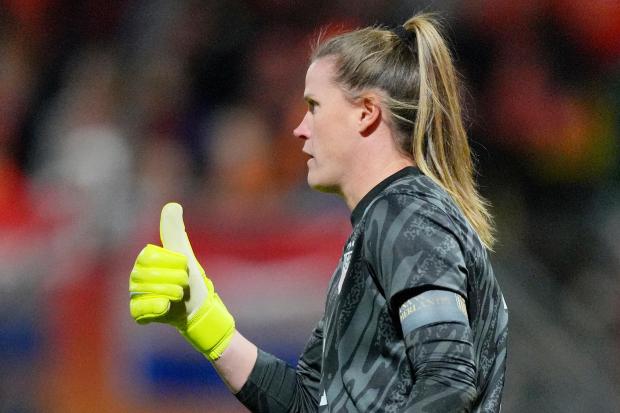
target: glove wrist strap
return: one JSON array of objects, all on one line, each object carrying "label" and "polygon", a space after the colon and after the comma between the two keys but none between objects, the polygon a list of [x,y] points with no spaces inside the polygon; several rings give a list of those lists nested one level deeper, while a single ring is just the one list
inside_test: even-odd
[{"label": "glove wrist strap", "polygon": [[211,302],[205,302],[201,308],[188,320],[187,328],[179,330],[184,337],[199,351],[202,353],[211,361],[217,360],[223,353],[229,345],[235,330],[235,323],[233,318],[224,305],[217,294],[214,292]]}]

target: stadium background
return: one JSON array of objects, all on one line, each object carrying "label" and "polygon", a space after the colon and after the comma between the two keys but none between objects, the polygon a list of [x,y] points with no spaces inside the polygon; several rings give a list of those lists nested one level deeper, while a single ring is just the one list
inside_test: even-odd
[{"label": "stadium background", "polygon": [[468,124],[481,175],[482,190],[492,201],[500,239],[493,261],[511,312],[508,372],[503,412],[620,412],[620,184],[620,3],[611,0],[351,1],[214,0],[210,1],[68,0],[6,0],[0,4],[0,412],[243,412],[204,361],[174,331],[162,326],[137,327],[128,315],[127,281],[133,258],[146,242],[157,242],[159,209],[171,199],[184,203],[189,232],[200,258],[245,335],[293,364],[321,310],[327,283],[349,229],[348,212],[337,198],[311,192],[305,185],[305,162],[292,130],[303,114],[302,92],[309,47],[320,26],[329,32],[376,23],[397,24],[418,10],[444,12],[460,72],[466,80]]}]

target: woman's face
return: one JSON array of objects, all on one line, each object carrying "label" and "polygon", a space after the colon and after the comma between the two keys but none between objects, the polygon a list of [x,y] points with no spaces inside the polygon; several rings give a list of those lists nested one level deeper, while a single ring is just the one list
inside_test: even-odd
[{"label": "woman's face", "polygon": [[311,156],[308,162],[308,183],[312,188],[327,192],[341,193],[342,188],[351,176],[351,163],[354,159],[358,125],[357,121],[358,107],[347,99],[342,89],[335,82],[335,68],[333,58],[324,57],[316,60],[309,66],[306,77],[304,98],[308,105],[308,109],[301,122],[293,132],[295,136],[304,140],[303,152]]}]

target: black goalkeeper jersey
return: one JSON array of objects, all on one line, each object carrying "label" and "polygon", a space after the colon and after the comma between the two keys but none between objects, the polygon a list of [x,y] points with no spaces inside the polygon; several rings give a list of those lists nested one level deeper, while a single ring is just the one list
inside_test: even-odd
[{"label": "black goalkeeper jersey", "polygon": [[[288,368],[272,356],[261,352],[250,378],[238,396],[252,411],[388,412],[402,411],[409,406],[416,381],[412,369],[398,315],[400,304],[423,291],[438,289],[454,292],[465,299],[474,352],[476,394],[473,412],[499,412],[504,381],[508,316],[506,305],[490,264],[487,252],[476,233],[444,190],[414,167],[408,167],[384,180],[362,199],[352,213],[353,229],[329,286],[324,315],[313,332],[296,369]],[[438,411],[432,406],[441,406],[439,392],[427,404],[417,403],[426,411]]]}]

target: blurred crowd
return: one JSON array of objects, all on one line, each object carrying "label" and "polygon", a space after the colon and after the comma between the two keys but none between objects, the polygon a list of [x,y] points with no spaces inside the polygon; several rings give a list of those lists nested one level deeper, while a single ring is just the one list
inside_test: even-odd
[{"label": "blurred crowd", "polygon": [[[164,397],[148,389],[136,397],[141,372],[128,373],[115,361],[142,333],[171,344],[173,355],[182,346],[155,327],[155,333],[130,325],[126,287],[132,259],[145,242],[157,242],[159,211],[171,199],[184,204],[187,225],[208,270],[210,254],[219,256],[219,268],[246,268],[234,276],[214,274],[215,285],[227,290],[248,328],[263,323],[255,338],[270,344],[270,322],[293,326],[288,349],[293,363],[323,303],[321,285],[327,283],[349,229],[347,209],[336,197],[310,192],[305,183],[305,159],[292,131],[304,114],[303,87],[310,49],[318,35],[374,24],[395,25],[419,11],[440,11],[464,85],[463,98],[482,191],[490,200],[499,232],[494,262],[511,314],[508,378],[504,399],[505,412],[611,412],[620,410],[620,154],[620,2],[609,0],[577,0],[372,1],[332,0],[292,1],[270,0],[145,1],[5,0],[0,5],[0,412],[200,411],[197,401],[208,411],[239,412],[231,397],[210,389],[215,379],[198,374],[190,394],[178,386]],[[273,263],[284,256],[290,277],[245,279],[243,274],[268,274]],[[259,294],[270,298],[260,305],[268,315],[261,319],[249,303]],[[296,304],[277,300],[288,291],[276,291],[275,282],[286,284]],[[148,381],[167,374],[161,363],[157,374],[145,367]],[[324,265],[311,267],[317,249]],[[126,357],[149,348],[144,342]],[[310,289],[316,304],[303,301]]]}]

